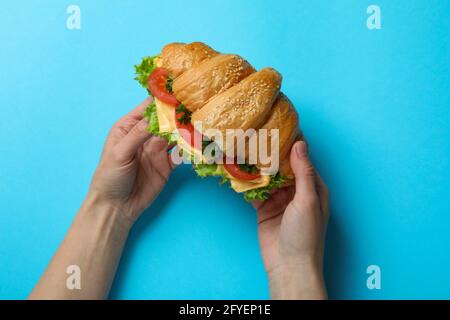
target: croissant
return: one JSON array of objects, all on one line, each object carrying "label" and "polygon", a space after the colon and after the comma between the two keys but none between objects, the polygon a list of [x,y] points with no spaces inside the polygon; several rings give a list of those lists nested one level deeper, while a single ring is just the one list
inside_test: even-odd
[{"label": "croissant", "polygon": [[[193,157],[200,154],[201,161],[192,165],[199,176],[220,176],[224,182],[228,181],[236,192],[242,193],[247,201],[268,199],[271,189],[282,187],[293,183],[294,177],[289,161],[291,147],[295,141],[304,139],[299,127],[299,118],[297,112],[289,99],[280,91],[282,79],[281,74],[272,68],[264,68],[257,71],[248,61],[236,54],[221,54],[200,41],[188,44],[180,43],[167,44],[162,50],[160,55],[144,58],[141,64],[136,66],[137,80],[154,96],[153,103],[149,105],[144,115],[149,121],[149,131],[153,134],[166,138],[169,142],[176,142],[179,148],[188,156]],[[212,163],[205,160],[204,154],[209,145],[213,147],[214,156],[225,161]],[[266,159],[260,156],[251,145],[252,140],[258,148],[265,147]],[[230,138],[238,144],[228,144]],[[245,134],[235,135],[236,129]],[[200,130],[197,124],[201,124]]]}]

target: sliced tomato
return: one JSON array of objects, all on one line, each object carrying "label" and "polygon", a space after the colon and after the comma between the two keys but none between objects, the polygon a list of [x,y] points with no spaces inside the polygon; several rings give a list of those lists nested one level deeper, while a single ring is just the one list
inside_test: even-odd
[{"label": "sliced tomato", "polygon": [[169,77],[168,71],[164,68],[158,67],[150,75],[148,81],[148,88],[151,93],[158,99],[163,102],[176,107],[179,103],[173,94],[168,91],[166,87],[167,81]]},{"label": "sliced tomato", "polygon": [[259,172],[257,173],[250,173],[243,170],[241,168],[238,163],[227,164],[225,160],[223,165],[227,172],[234,177],[241,180],[253,180],[257,179],[261,176]]},{"label": "sliced tomato", "polygon": [[184,139],[191,147],[196,149],[198,150],[202,150],[202,139],[203,137],[201,133],[196,130],[191,122],[185,123],[179,120],[183,117],[184,113],[179,113],[175,112],[176,125],[178,129],[184,129],[182,130],[178,130],[180,137]]}]

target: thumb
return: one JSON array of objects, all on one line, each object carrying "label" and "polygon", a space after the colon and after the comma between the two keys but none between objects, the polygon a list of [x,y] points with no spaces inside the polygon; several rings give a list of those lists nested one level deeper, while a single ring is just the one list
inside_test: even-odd
[{"label": "thumb", "polygon": [[297,141],[293,146],[291,152],[290,159],[291,167],[295,176],[296,192],[296,198],[301,199],[301,201],[309,201],[313,202],[317,200],[317,195],[315,181],[315,170],[309,158],[307,153],[307,149],[306,145],[304,141]]}]

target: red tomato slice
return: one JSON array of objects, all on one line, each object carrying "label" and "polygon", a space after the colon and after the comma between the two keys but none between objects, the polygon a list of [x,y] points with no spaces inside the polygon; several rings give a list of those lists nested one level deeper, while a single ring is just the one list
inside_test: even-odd
[{"label": "red tomato slice", "polygon": [[151,93],[158,99],[163,102],[176,107],[179,103],[175,97],[172,93],[168,92],[166,85],[169,75],[168,71],[164,68],[158,67],[150,75],[148,81],[148,88]]},{"label": "red tomato slice", "polygon": [[201,151],[202,149],[202,139],[203,137],[201,133],[196,130],[195,129],[192,123],[183,123],[179,121],[183,116],[185,114],[181,113],[175,113],[176,125],[178,129],[183,129],[177,131],[180,133],[180,137],[184,139],[190,146],[196,149]]},{"label": "red tomato slice", "polygon": [[254,180],[260,177],[260,173],[250,173],[245,171],[240,168],[239,164],[235,163],[229,164],[227,164],[225,160],[223,165],[227,172],[229,173],[234,177],[241,180]]}]

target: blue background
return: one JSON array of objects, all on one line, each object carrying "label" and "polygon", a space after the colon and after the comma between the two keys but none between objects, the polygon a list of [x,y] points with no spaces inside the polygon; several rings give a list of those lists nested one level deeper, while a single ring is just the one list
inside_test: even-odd
[{"label": "blue background", "polygon": [[[301,115],[301,125],[310,142],[312,158],[331,189],[332,212],[326,250],[326,276],[330,298],[450,298],[449,216],[450,92],[450,1],[375,1],[382,11],[382,30],[368,30],[366,8],[373,2],[364,0],[318,1],[136,1],[22,1],[0,2],[0,298],[25,298],[37,281],[67,230],[85,194],[107,133],[113,122],[145,98],[145,93],[133,79],[133,66],[142,56],[158,53],[164,44],[175,41],[204,41],[220,51],[242,54],[256,67],[273,66],[284,75],[283,90],[293,101]],[[257,242],[255,216],[252,208],[228,188],[217,186],[217,180],[198,180],[188,165],[176,170],[162,195],[131,232],[111,294],[111,298],[268,298],[268,287]],[[66,27],[66,7],[73,3],[81,6],[82,30],[69,31]],[[382,272],[382,290],[368,290],[366,286],[366,267],[372,264],[380,265]]]}]

